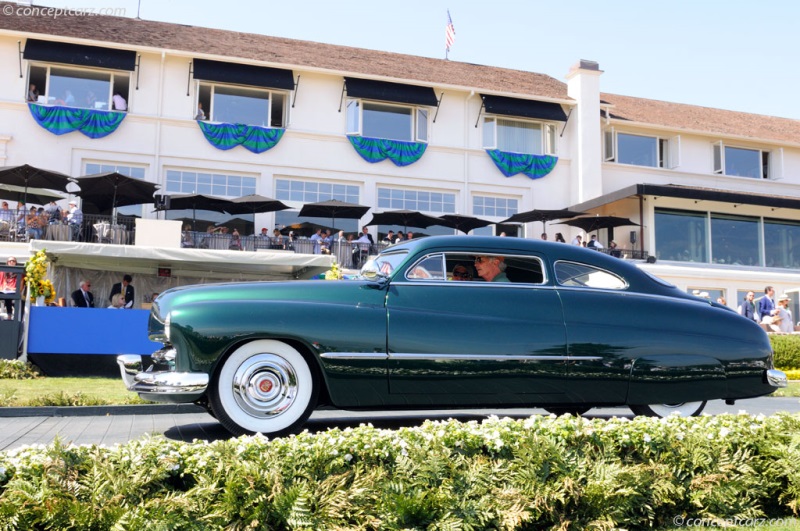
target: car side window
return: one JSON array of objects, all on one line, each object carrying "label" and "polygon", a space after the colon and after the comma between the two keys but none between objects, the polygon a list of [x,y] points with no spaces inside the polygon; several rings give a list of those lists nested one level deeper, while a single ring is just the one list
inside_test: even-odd
[{"label": "car side window", "polygon": [[446,278],[444,272],[444,262],[442,254],[435,254],[424,258],[409,268],[406,274],[406,279],[437,280],[443,280]]},{"label": "car side window", "polygon": [[628,285],[625,280],[613,273],[590,265],[575,262],[559,261],[554,264],[555,275],[557,283],[564,286],[583,287],[618,290],[625,289]]}]

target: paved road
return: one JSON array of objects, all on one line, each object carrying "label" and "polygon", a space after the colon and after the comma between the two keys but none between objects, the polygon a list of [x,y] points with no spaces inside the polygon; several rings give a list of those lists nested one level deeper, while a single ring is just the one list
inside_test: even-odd
[{"label": "paved road", "polygon": [[[211,441],[232,437],[216,420],[206,413],[115,414],[121,410],[117,409],[104,414],[85,416],[38,416],[0,417],[0,451],[33,444],[50,444],[58,436],[65,442],[80,444],[96,444],[111,445],[124,443],[147,434],[162,434],[169,439],[185,441],[200,439]],[[419,425],[426,419],[438,419],[457,418],[463,420],[483,419],[492,414],[500,416],[525,417],[535,414],[548,414],[540,409],[482,409],[478,410],[411,412],[355,412],[336,410],[316,411],[306,425],[310,431],[321,431],[333,427],[357,426],[362,423],[371,422],[375,427],[388,428]],[[731,407],[720,401],[711,401],[704,412],[711,414],[736,413],[744,409],[747,413],[768,415],[781,411],[800,412],[800,398],[759,398],[739,402]],[[586,416],[602,418],[614,416],[633,417],[627,408],[592,409]]]}]

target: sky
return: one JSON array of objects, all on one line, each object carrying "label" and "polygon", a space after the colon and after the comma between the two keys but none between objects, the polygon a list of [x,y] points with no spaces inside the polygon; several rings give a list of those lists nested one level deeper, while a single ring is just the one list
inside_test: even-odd
[{"label": "sky", "polygon": [[405,0],[398,2],[369,2],[349,0],[232,0],[222,3],[205,0],[33,0],[33,5],[84,9],[123,8],[124,16],[237,31],[445,59],[445,29],[448,8],[457,34],[449,60],[537,72],[564,81],[570,67],[582,59],[597,61],[603,73],[600,83],[603,92],[767,115],[800,119],[800,70],[797,66],[800,3],[795,0],[672,0],[664,3],[645,0]]}]

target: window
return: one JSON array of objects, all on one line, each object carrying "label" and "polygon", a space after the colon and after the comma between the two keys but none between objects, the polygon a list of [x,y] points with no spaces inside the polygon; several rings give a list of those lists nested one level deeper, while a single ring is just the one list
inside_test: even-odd
[{"label": "window", "polygon": [[518,199],[474,195],[473,198],[473,213],[475,216],[498,217],[506,218],[510,217],[518,212]]},{"label": "window", "polygon": [[483,124],[483,148],[488,149],[497,149],[503,151],[523,154],[544,155],[556,155],[556,129],[554,124],[536,122],[490,116],[485,116]]},{"label": "window", "polygon": [[442,280],[446,279],[443,267],[444,262],[442,253],[425,257],[409,268],[406,273],[406,279],[437,280]]},{"label": "window", "polygon": [[34,84],[39,95],[39,103],[72,107],[103,110],[113,110],[112,98],[114,94],[120,94],[127,102],[129,98],[130,76],[129,72],[118,72],[106,70],[97,70],[51,65],[32,64],[29,70],[29,84]]},{"label": "window", "polygon": [[708,233],[707,222],[708,214],[704,212],[698,212],[655,209],[655,233],[656,255],[659,260],[669,260],[689,262],[708,262]]},{"label": "window", "polygon": [[800,269],[800,222],[792,221],[764,219],[764,241],[766,266],[784,268]]},{"label": "window", "polygon": [[[474,265],[475,261],[475,253],[453,252],[444,254],[438,253],[425,256],[409,267],[406,271],[405,276],[407,280],[418,281],[446,281],[454,287],[474,286],[480,283],[485,284],[485,280],[477,275],[477,270]],[[530,256],[511,256],[505,255],[504,259],[506,275],[511,283],[543,284],[546,280],[542,262],[539,258]],[[453,272],[456,268],[467,273],[467,277],[454,276]],[[508,287],[509,283],[496,283],[494,287]]]},{"label": "window", "polygon": [[294,201],[306,203],[325,201],[333,199],[345,202],[359,204],[359,187],[354,185],[349,185],[285,179],[276,179],[276,199],[288,201]]},{"label": "window", "polygon": [[396,210],[403,209],[445,214],[450,213],[455,213],[455,194],[438,192],[408,190],[385,188],[378,188],[378,208]]},{"label": "window", "polygon": [[166,192],[172,194],[201,194],[225,197],[238,197],[256,193],[256,178],[233,175],[215,174],[190,171],[168,170],[167,175]]},{"label": "window", "polygon": [[91,175],[101,173],[105,173],[116,172],[131,177],[144,180],[145,178],[145,168],[102,163],[86,163],[84,171],[85,175]]},{"label": "window", "polygon": [[687,293],[702,299],[706,300],[710,300],[716,302],[719,298],[723,297],[725,292],[723,289],[715,288],[689,287],[687,289]]},{"label": "window", "polygon": [[680,152],[680,136],[669,139],[658,137],[617,132],[612,129],[604,133],[604,161],[641,166],[664,168],[677,168],[680,164],[679,158]]},{"label": "window", "polygon": [[760,258],[760,232],[760,222],[759,218],[736,216],[720,214],[712,214],[710,218],[711,232],[711,251],[712,263],[719,264],[754,266],[762,265]]},{"label": "window", "polygon": [[761,179],[778,178],[777,172],[771,176],[770,165],[770,153],[766,151],[729,146],[725,145],[721,142],[713,144],[713,173],[735,176],[747,177]]},{"label": "window", "polygon": [[618,290],[627,288],[627,282],[618,276],[610,272],[590,265],[572,262],[559,261],[554,264],[554,269],[557,281],[560,285],[572,287],[585,287]]},{"label": "window", "polygon": [[358,99],[348,99],[346,108],[347,134],[375,138],[406,141],[428,142],[428,131],[429,109],[425,107],[418,107],[374,102]]},{"label": "window", "polygon": [[264,127],[280,128],[285,127],[286,102],[287,98],[285,92],[238,86],[200,83],[198,93],[198,103],[202,104],[210,121],[224,123],[254,125]]}]

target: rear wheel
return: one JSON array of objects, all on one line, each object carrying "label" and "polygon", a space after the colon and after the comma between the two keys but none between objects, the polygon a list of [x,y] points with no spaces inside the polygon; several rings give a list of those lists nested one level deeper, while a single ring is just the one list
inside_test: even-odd
[{"label": "rear wheel", "polygon": [[293,431],[305,422],[316,404],[319,391],[313,368],[299,352],[287,344],[273,340],[257,340],[239,347],[224,361],[209,393],[209,402],[214,415],[225,428],[235,435],[258,433],[273,436],[279,436]]},{"label": "rear wheel", "polygon": [[697,416],[701,413],[706,405],[706,401],[698,401],[696,402],[689,402],[673,404],[630,405],[630,408],[634,414],[639,415],[664,418],[673,414],[677,414],[682,417]]}]

